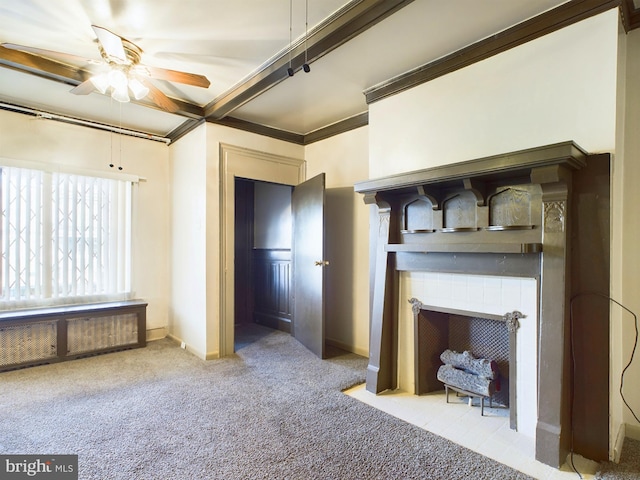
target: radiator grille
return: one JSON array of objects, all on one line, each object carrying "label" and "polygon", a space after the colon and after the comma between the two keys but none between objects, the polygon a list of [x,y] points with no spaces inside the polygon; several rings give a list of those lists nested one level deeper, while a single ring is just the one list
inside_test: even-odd
[{"label": "radiator grille", "polygon": [[68,334],[67,344],[68,354],[72,355],[121,346],[126,346],[138,343],[138,316],[134,313],[91,318],[87,317],[68,320],[67,330]]},{"label": "radiator grille", "polygon": [[470,351],[478,358],[489,358],[497,363],[501,376],[501,390],[496,392],[493,396],[494,402],[504,405],[509,405],[509,356],[510,350],[508,329],[503,321],[481,318],[453,315],[449,315],[449,348],[459,352]]},{"label": "radiator grille", "polygon": [[19,364],[39,360],[46,360],[57,356],[57,325],[56,321],[49,321],[2,327],[0,327],[0,367]]}]

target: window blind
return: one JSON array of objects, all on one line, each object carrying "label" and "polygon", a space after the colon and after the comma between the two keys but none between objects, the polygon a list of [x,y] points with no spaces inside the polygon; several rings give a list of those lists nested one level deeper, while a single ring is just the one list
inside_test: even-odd
[{"label": "window blind", "polygon": [[101,299],[122,298],[131,290],[130,278],[132,186],[131,181],[9,167],[1,167],[2,236],[1,240],[2,252],[2,290],[0,296],[0,308],[13,308],[30,305],[72,303]]}]

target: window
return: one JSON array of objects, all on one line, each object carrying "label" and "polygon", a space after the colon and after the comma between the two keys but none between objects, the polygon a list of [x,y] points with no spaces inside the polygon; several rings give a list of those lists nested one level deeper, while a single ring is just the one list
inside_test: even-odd
[{"label": "window", "polygon": [[102,178],[13,167],[0,167],[1,242],[0,273],[1,278],[0,309],[106,300],[125,299],[130,291],[131,219],[131,181]]}]

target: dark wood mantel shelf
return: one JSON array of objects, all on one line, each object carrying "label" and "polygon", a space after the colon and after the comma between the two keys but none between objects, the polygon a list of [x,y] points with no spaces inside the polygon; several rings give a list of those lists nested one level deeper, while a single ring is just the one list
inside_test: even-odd
[{"label": "dark wood mantel shelf", "polygon": [[434,184],[445,185],[462,184],[465,179],[475,178],[483,180],[507,176],[512,178],[529,175],[532,169],[556,165],[563,165],[572,170],[584,168],[588,154],[571,140],[551,145],[477,159],[415,171],[355,183],[355,191],[364,194],[376,192],[391,191],[398,193],[404,190],[413,190],[417,187]]},{"label": "dark wood mantel shelf", "polygon": [[487,253],[510,254],[533,254],[542,252],[542,243],[461,243],[457,244],[431,244],[427,245],[417,244],[386,244],[384,249],[388,252],[403,252],[426,253]]}]

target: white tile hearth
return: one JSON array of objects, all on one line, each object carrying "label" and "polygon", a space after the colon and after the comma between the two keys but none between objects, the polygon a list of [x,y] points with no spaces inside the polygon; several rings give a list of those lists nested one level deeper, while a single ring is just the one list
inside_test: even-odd
[{"label": "white tile hearth", "polygon": [[[504,410],[485,408],[485,416],[481,416],[479,406],[471,407],[462,399],[450,394],[450,403],[446,403],[444,391],[419,396],[399,390],[384,392],[378,395],[368,392],[363,384],[345,391],[346,394],[371,406],[495,460],[540,480],[576,480],[580,478],[568,463],[558,470],[535,460],[535,446],[533,438],[514,431],[509,428],[509,417]],[[578,455],[574,455],[574,464],[584,480],[593,479],[597,469],[598,463],[584,459]]]}]

